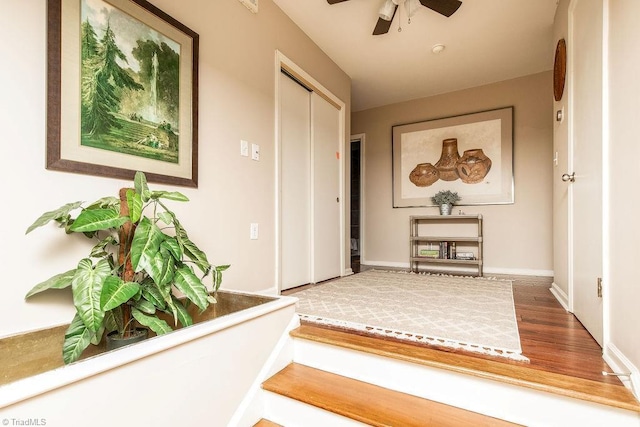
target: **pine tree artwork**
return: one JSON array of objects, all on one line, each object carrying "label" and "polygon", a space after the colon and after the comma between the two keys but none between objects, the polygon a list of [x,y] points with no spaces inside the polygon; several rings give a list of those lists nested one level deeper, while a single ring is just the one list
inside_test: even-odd
[{"label": "pine tree artwork", "polygon": [[81,145],[114,152],[172,163],[179,163],[180,95],[180,44],[103,0],[81,0],[81,109]]}]

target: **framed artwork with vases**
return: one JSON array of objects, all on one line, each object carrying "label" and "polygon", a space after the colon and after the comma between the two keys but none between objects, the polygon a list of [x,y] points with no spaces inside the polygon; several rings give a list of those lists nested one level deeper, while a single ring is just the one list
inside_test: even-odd
[{"label": "framed artwork with vases", "polygon": [[513,154],[513,106],[504,108],[393,126],[392,130],[393,162],[393,208],[409,207],[434,206],[431,197],[440,190],[456,191],[461,197],[460,205],[507,204],[514,203]]}]

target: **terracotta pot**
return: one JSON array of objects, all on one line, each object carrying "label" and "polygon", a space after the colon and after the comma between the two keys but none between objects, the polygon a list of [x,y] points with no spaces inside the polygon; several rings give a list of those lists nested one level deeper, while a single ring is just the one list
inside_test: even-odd
[{"label": "terracotta pot", "polygon": [[415,185],[419,187],[424,187],[429,186],[434,183],[439,179],[439,171],[430,163],[420,163],[413,169],[409,175],[410,181]]},{"label": "terracotta pot", "polygon": [[465,150],[462,157],[457,162],[456,166],[458,175],[463,182],[467,184],[474,184],[482,182],[490,170],[492,163],[491,159],[484,154],[482,149],[471,149],[469,150]]},{"label": "terracotta pot", "polygon": [[456,137],[443,140],[441,157],[435,165],[439,172],[440,179],[447,181],[454,181],[459,178],[457,169],[456,168],[456,164],[460,157],[458,150]]}]

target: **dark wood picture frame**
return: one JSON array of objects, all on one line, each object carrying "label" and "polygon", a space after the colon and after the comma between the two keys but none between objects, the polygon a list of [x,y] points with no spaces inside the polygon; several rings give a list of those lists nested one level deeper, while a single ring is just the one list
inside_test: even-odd
[{"label": "dark wood picture frame", "polygon": [[[62,34],[67,35],[65,25],[65,5],[70,4],[74,7],[78,7],[79,0],[48,0],[47,9],[47,58],[48,64],[47,87],[47,134],[46,169],[122,179],[132,180],[137,170],[145,172],[147,179],[152,182],[191,187],[198,187],[198,65],[199,35],[146,0],[104,0],[105,3],[128,3],[128,8],[135,11],[135,19],[146,19],[153,23],[153,29],[159,32],[164,29],[180,35],[185,41],[187,55],[181,52],[179,81],[180,91],[180,131],[178,147],[180,151],[179,165],[164,165],[163,162],[145,159],[138,160],[135,156],[117,153],[108,155],[127,157],[125,167],[117,161],[106,162],[101,160],[102,154],[95,149],[82,160],[65,156],[64,144],[68,143],[68,139],[77,140],[69,143],[79,145],[79,119],[71,117],[71,121],[77,120],[76,126],[68,126],[64,116],[75,113],[67,111],[66,106],[74,102],[79,105],[79,100],[65,99],[64,73],[74,67],[73,62],[69,65],[64,62],[68,60],[63,54],[65,50]],[[175,174],[173,168],[180,168],[180,172]],[[183,128],[187,130],[186,135],[182,133]],[[77,79],[78,87],[82,83]],[[185,98],[190,102],[181,102]],[[65,125],[71,129],[65,131]],[[77,22],[78,29],[82,22]]]}]

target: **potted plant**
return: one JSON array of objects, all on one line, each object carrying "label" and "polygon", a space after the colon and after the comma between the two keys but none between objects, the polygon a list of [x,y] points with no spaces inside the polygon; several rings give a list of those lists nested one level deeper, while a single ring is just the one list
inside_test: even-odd
[{"label": "potted plant", "polygon": [[434,204],[439,206],[441,215],[451,215],[452,206],[461,199],[457,192],[453,192],[449,190],[441,190],[434,195],[431,199]]},{"label": "potted plant", "polygon": [[[218,289],[222,280],[222,272],[230,266],[215,266],[209,263],[205,254],[189,238],[186,231],[175,215],[165,204],[165,200],[185,202],[189,199],[179,192],[150,191],[144,173],[136,172],[133,187],[120,189],[119,197],[104,197],[85,207],[82,202],[69,203],[53,211],[44,213],[26,230],[26,234],[52,221],[57,221],[67,234],[80,233],[97,241],[86,258],[80,259],[76,268],[54,276],[36,286],[27,293],[26,298],[48,289],[61,289],[71,286],[76,313],[66,332],[63,347],[63,360],[67,364],[77,360],[89,344],[98,345],[104,336],[126,339],[138,339],[137,330],[152,331],[159,335],[173,330],[171,325],[159,317],[158,313],[167,313],[173,320],[174,325],[190,326],[193,322],[186,308],[191,302],[204,311],[215,299],[202,281],[207,275],[212,274],[212,292]],[[193,267],[201,271],[202,277],[197,277]],[[74,218],[70,213],[78,209],[80,213]]]}]

